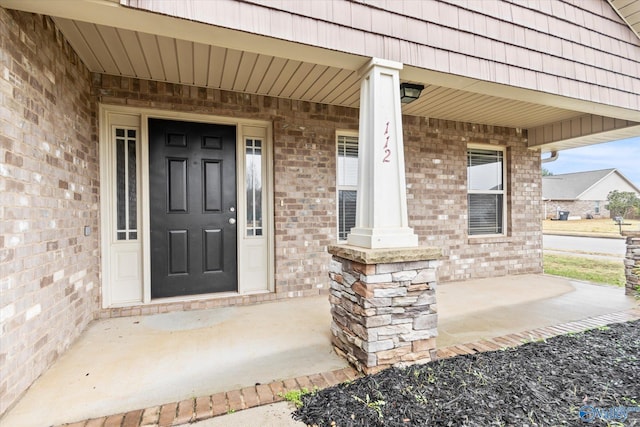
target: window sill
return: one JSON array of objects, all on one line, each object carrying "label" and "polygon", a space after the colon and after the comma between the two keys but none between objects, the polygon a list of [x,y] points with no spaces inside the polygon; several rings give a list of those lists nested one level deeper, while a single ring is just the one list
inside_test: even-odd
[{"label": "window sill", "polygon": [[493,236],[489,235],[482,235],[480,236],[468,236],[467,241],[468,244],[476,244],[499,243],[509,243],[513,240],[511,236],[505,235],[497,235]]}]

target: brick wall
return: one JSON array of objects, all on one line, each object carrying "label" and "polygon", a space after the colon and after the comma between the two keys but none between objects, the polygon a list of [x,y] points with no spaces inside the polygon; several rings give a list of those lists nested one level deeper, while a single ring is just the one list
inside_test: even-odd
[{"label": "brick wall", "polygon": [[[546,205],[546,218],[557,218],[557,209],[570,212],[569,216],[579,216],[583,219],[587,218],[587,214],[591,214],[595,218],[599,219],[604,218],[610,218],[610,212],[604,207],[609,203],[605,200],[600,202],[600,213],[596,215],[594,209],[595,205],[595,201],[585,200],[578,200],[574,201],[548,201],[544,202]],[[544,208],[543,210],[543,216],[544,214]]]},{"label": "brick wall", "polygon": [[[526,139],[515,129],[404,116],[404,122],[409,219],[423,245],[433,245],[443,249],[444,257],[439,276],[441,281],[462,280],[474,277],[541,272],[541,183],[539,153],[526,149]],[[274,121],[274,130],[276,293],[276,298],[312,295],[327,291],[327,267],[329,263],[326,246],[336,242],[336,201],[335,192],[336,150],[335,135],[337,130],[357,129],[358,113],[356,109],[165,83],[95,74],[93,78],[95,96],[99,102]],[[466,233],[466,148],[468,143],[494,144],[507,147],[509,207],[508,236],[496,238],[467,238]],[[226,305],[225,301],[217,301],[216,305]],[[274,299],[273,295],[262,299]]]},{"label": "brick wall", "polygon": [[[540,218],[541,198],[540,154],[527,149],[523,135],[515,129],[404,116],[403,123],[405,138],[405,154],[407,175],[409,223],[420,237],[420,244],[441,247],[443,252],[442,262],[438,272],[440,282],[504,275],[542,272],[542,238]],[[506,157],[507,171],[507,199],[509,215],[507,219],[507,235],[503,237],[467,237],[466,147],[468,143],[490,144],[507,147]]]},{"label": "brick wall", "polygon": [[[56,31],[50,18],[0,9],[0,300],[0,414],[4,413],[20,395],[78,336],[93,317],[99,285],[98,272],[98,176],[97,143],[90,137],[93,111],[90,102],[90,75],[61,35]],[[92,227],[92,236],[85,237],[82,230],[85,225]]]},{"label": "brick wall", "polygon": [[[98,102],[150,108],[272,121],[274,138],[275,257],[276,271],[275,279],[276,295],[265,294],[214,300],[203,303],[171,303],[173,309],[191,308],[195,305],[201,308],[239,303],[252,303],[279,298],[315,295],[328,292],[328,268],[330,257],[325,248],[336,240],[336,147],[335,136],[338,129],[358,129],[358,110],[348,108],[210,89],[106,75],[93,74],[93,95]],[[108,309],[103,316],[137,313],[138,309]],[[167,311],[165,304],[151,308],[152,312]]]}]

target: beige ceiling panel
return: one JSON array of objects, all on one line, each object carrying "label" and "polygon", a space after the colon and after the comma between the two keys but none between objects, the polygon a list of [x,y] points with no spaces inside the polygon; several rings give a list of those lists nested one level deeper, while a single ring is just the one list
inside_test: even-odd
[{"label": "beige ceiling panel", "polygon": [[326,67],[325,71],[311,84],[306,93],[307,98],[315,102],[320,102],[319,100],[325,98],[328,89],[329,91],[343,80],[339,76],[342,70],[331,67]]},{"label": "beige ceiling panel", "polygon": [[[454,113],[459,116],[466,116],[474,113],[479,107],[484,111],[489,111],[494,105],[498,103],[497,101],[483,95],[473,94],[468,94],[470,95],[460,99],[451,110],[450,114]],[[428,107],[429,103],[429,99],[427,98],[422,102]],[[427,114],[427,116],[434,116],[431,114]],[[441,117],[445,117],[444,113]]]},{"label": "beige ceiling panel", "polygon": [[[294,92],[291,96],[297,99],[311,99],[310,92],[314,85],[329,69],[329,67],[320,65],[315,65],[311,71],[311,72],[306,75],[301,85]],[[331,81],[327,83],[332,84]]]},{"label": "beige ceiling panel", "polygon": [[75,21],[59,18],[55,19],[55,21],[58,26],[75,50],[83,60],[89,69],[99,72],[103,72],[105,71],[101,63],[89,45],[78,27],[76,26]]},{"label": "beige ceiling panel", "polygon": [[232,90],[236,77],[242,54],[242,52],[236,50],[228,49],[226,54],[222,76],[221,84],[220,88],[227,90]]},{"label": "beige ceiling panel", "polygon": [[237,72],[237,76],[233,86],[233,90],[242,92],[246,91],[246,87],[247,87],[252,74],[259,55],[254,53],[248,52],[243,52]]},{"label": "beige ceiling panel", "polygon": [[302,64],[300,61],[288,60],[282,71],[277,77],[274,82],[274,83],[269,92],[270,95],[275,96],[281,96],[281,94],[289,82],[290,79],[295,73]]},{"label": "beige ceiling panel", "polygon": [[223,71],[227,49],[215,46],[211,46],[211,50],[209,58],[208,86],[216,88],[220,88],[222,79]]},{"label": "beige ceiling panel", "polygon": [[208,75],[210,59],[209,57],[211,48],[210,46],[199,43],[193,43],[194,75],[194,84],[198,86],[206,86],[207,84]]},{"label": "beige ceiling panel", "polygon": [[346,97],[342,103],[342,105],[344,105],[353,108],[358,108],[359,106],[359,99],[360,95],[359,90],[354,90],[351,94],[351,95]]},{"label": "beige ceiling panel", "polygon": [[258,93],[263,94],[267,94],[271,93],[271,89],[275,82],[278,77],[287,63],[287,59],[274,57],[263,79],[258,88]]},{"label": "beige ceiling panel", "polygon": [[180,77],[176,49],[175,39],[160,36],[157,37],[158,47],[163,68],[166,76],[166,80],[173,82],[180,82]]},{"label": "beige ceiling panel", "polygon": [[360,81],[356,72],[348,70],[341,70],[341,71],[336,78],[336,82],[340,82],[333,88],[327,88],[318,94],[319,102],[331,104],[337,104],[342,105],[337,101],[346,93],[355,90],[359,93],[360,87]]},{"label": "beige ceiling panel", "polygon": [[144,55],[144,59],[153,80],[166,81],[167,77],[162,62],[161,55],[159,49],[157,37],[146,33],[137,33],[137,37]]},{"label": "beige ceiling panel", "polygon": [[359,81],[355,75],[354,80],[358,81],[358,84],[355,84],[348,86],[341,92],[337,90],[335,92],[336,97],[332,103],[340,105],[348,106],[353,107],[358,107],[359,105],[360,88]]},{"label": "beige ceiling panel", "polygon": [[295,97],[293,94],[297,92],[298,88],[299,90],[305,79],[314,69],[314,65],[307,63],[301,63],[295,72],[288,81],[287,84],[281,92],[279,96],[286,98],[292,98],[301,99],[299,95]]},{"label": "beige ceiling panel", "polygon": [[122,42],[124,49],[133,69],[133,75],[139,78],[146,79],[152,78],[149,68],[145,59],[145,55],[142,48],[137,35],[135,32],[127,30],[118,30],[119,37]]},{"label": "beige ceiling panel", "polygon": [[[289,54],[284,52],[276,57],[265,54],[213,46],[205,42],[187,41],[188,37],[170,38],[57,18],[56,21],[75,49],[92,71],[134,76],[139,78],[202,86],[345,106],[358,107],[360,91],[360,80],[353,68],[326,64],[312,59],[305,61],[284,58]],[[531,128],[562,120],[572,119],[580,114],[565,97],[565,103],[550,107],[545,93],[531,91],[527,97],[514,97],[514,89],[507,85],[497,86],[451,74],[444,74],[408,66],[401,72],[401,78],[413,82],[429,82],[419,100],[402,106],[404,114],[501,126]],[[547,78],[546,73],[533,78],[526,74],[513,73],[506,65],[504,69],[488,68],[483,76],[490,80],[502,72],[502,79],[524,85],[528,80],[536,81]],[[448,54],[443,57],[448,66],[478,69],[485,65],[476,59],[466,60]],[[542,56],[521,64],[542,66]],[[584,48],[573,55],[589,57],[591,49]],[[580,46],[564,43],[559,48],[569,51]],[[546,61],[544,65],[548,68],[560,68],[558,63]],[[513,37],[527,38],[524,32]],[[577,67],[576,72],[588,72],[583,68]],[[437,59],[439,53],[434,50],[431,54]],[[512,56],[521,52],[507,51]],[[555,77],[553,84],[561,86]],[[485,25],[483,16],[479,25]]]},{"label": "beige ceiling panel", "polygon": [[119,74],[130,76],[134,76],[135,73],[126,50],[119,35],[118,30],[112,27],[102,26],[94,26],[96,27],[108,50],[110,55],[114,60]]},{"label": "beige ceiling panel", "polygon": [[194,77],[193,43],[181,40],[176,40],[176,52],[179,77],[180,83],[185,84],[193,85],[195,80]]},{"label": "beige ceiling panel", "polygon": [[258,55],[257,59],[254,65],[247,83],[245,90],[251,93],[259,93],[258,89],[260,85],[265,77],[270,66],[272,61],[272,57],[264,55]]},{"label": "beige ceiling panel", "polygon": [[100,66],[104,71],[106,73],[115,75],[119,74],[119,70],[104,41],[95,25],[79,21],[76,21],[76,25],[81,33],[83,38],[86,40],[87,44],[91,46],[96,57],[99,60]]}]

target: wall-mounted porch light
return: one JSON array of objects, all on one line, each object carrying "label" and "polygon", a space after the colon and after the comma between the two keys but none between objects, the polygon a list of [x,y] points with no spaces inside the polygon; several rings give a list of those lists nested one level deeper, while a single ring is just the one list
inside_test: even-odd
[{"label": "wall-mounted porch light", "polygon": [[406,104],[414,101],[419,98],[422,90],[424,89],[424,85],[415,84],[409,83],[401,83],[400,88],[401,103],[405,103]]}]

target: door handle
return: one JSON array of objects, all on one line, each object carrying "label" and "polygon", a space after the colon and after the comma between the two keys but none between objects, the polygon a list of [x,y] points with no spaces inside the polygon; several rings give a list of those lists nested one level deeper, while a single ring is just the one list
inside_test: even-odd
[{"label": "door handle", "polygon": [[236,219],[234,218],[229,218],[229,221],[228,219],[229,224],[233,224],[232,225],[236,223]]}]

